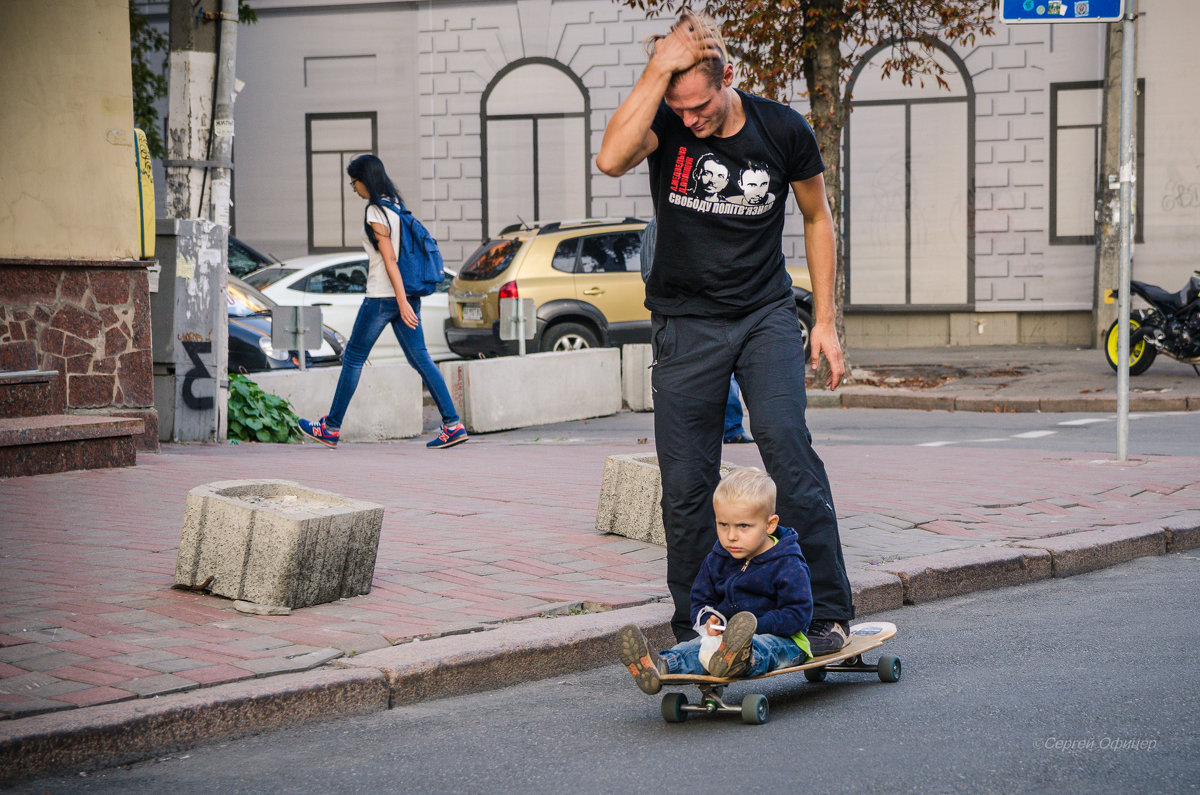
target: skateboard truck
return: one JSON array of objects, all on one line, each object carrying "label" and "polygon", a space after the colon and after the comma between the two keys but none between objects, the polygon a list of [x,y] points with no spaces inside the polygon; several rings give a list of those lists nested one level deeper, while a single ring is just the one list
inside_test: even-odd
[{"label": "skateboard truck", "polygon": [[663,718],[668,722],[682,722],[687,719],[688,713],[713,714],[741,714],[744,723],[755,724],[763,724],[768,720],[769,706],[765,696],[757,694],[747,694],[739,705],[729,705],[722,699],[726,684],[703,684],[698,686],[700,691],[700,702],[695,704],[688,703],[686,696],[682,693],[668,693],[664,695],[661,704]]}]

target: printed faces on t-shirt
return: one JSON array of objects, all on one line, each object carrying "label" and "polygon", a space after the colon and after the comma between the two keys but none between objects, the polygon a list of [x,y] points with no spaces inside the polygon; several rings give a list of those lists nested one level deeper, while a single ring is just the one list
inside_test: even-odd
[{"label": "printed faces on t-shirt", "polygon": [[770,191],[772,175],[767,163],[753,161],[738,163],[706,150],[691,150],[686,146],[679,146],[670,173],[667,202],[703,213],[731,216],[758,216],[769,212],[777,197]]}]

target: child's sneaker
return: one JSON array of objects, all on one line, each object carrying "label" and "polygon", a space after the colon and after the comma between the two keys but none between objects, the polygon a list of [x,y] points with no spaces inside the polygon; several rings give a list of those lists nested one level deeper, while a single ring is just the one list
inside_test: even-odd
[{"label": "child's sneaker", "polygon": [[736,614],[727,621],[720,646],[710,659],[708,669],[712,675],[720,677],[737,677],[750,667],[752,656],[752,640],[757,628],[757,619],[751,612],[744,611]]},{"label": "child's sneaker", "polygon": [[469,438],[466,430],[460,421],[453,426],[442,425],[439,436],[427,443],[427,448],[434,449],[440,449],[456,445],[466,441]]},{"label": "child's sneaker", "polygon": [[331,448],[336,448],[340,435],[340,430],[335,428],[328,428],[325,416],[314,422],[304,419],[298,419],[297,424],[302,433],[322,443]]},{"label": "child's sneaker", "polygon": [[649,648],[642,632],[636,625],[629,624],[620,628],[615,636],[619,658],[629,671],[642,691],[652,695],[661,690],[661,675],[666,673],[665,665],[655,652]]}]

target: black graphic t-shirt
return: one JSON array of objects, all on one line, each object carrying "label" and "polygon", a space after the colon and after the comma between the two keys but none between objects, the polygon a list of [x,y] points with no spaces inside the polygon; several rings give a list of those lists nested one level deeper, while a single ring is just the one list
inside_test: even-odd
[{"label": "black graphic t-shirt", "polygon": [[790,295],[790,286],[781,245],[786,206],[791,183],[821,174],[825,169],[810,126],[800,113],[780,103],[738,91],[747,121],[734,136],[697,139],[664,101],[651,127],[660,144],[648,159],[652,197],[658,222],[657,240],[652,270],[646,286],[646,307],[661,314],[737,317]]}]

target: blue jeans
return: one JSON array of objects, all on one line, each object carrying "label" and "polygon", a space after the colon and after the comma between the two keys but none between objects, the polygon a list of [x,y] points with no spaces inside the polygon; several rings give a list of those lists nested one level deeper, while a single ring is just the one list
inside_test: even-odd
[{"label": "blue jeans", "polygon": [[725,412],[724,438],[728,438],[732,435],[744,435],[743,422],[743,413],[739,388],[735,377],[731,376]]},{"label": "blue jeans", "polygon": [[[749,669],[738,676],[747,677],[758,676],[774,670],[804,663],[806,655],[792,639],[768,634],[755,634],[752,639],[752,660]],[[700,662],[699,653],[701,640],[697,639],[682,642],[660,653],[671,674],[693,674],[705,675],[709,673]]]},{"label": "blue jeans", "polygon": [[[425,344],[423,330],[419,322],[417,329],[411,329],[401,321],[399,304],[395,298],[368,298],[361,304],[353,329],[344,351],[342,368],[332,405],[326,417],[327,426],[340,429],[350,401],[356,391],[363,366],[376,341],[386,326],[390,324],[410,365],[417,370],[439,409],[443,424],[452,426],[460,420],[440,371],[430,357]],[[420,298],[408,297],[409,305],[420,319]]]}]

